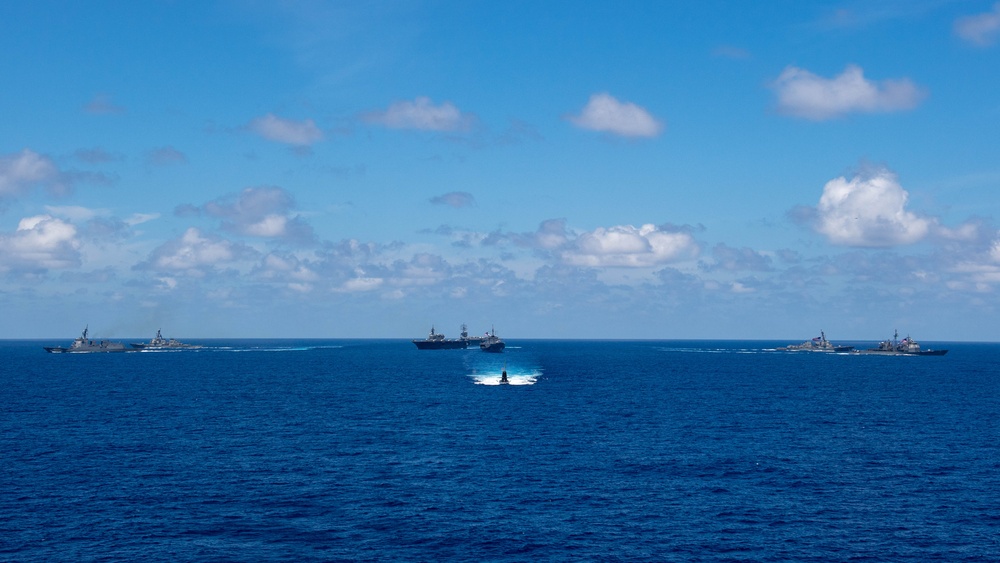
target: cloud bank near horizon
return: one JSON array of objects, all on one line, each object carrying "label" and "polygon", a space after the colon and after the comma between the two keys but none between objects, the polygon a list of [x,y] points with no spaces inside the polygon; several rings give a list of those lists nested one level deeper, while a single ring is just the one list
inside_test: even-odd
[{"label": "cloud bank near horizon", "polygon": [[[759,8],[722,12],[700,5],[651,4],[640,14],[597,5],[561,13],[558,30],[545,10],[526,10],[513,21],[487,6],[385,5],[376,9],[258,4],[130,5],[113,23],[78,5],[60,6],[66,22],[39,51],[23,33],[3,37],[19,55],[8,61],[4,144],[0,149],[0,304],[16,315],[10,323],[54,328],[65,310],[81,315],[152,317],[187,310],[188,327],[266,331],[253,316],[296,330],[333,333],[353,324],[370,333],[444,311],[474,310],[565,334],[617,324],[632,336],[652,326],[672,335],[702,321],[709,330],[753,325],[776,310],[793,323],[827,315],[849,324],[877,309],[882,318],[920,317],[929,325],[943,313],[993,311],[1000,286],[1000,233],[997,228],[996,101],[990,95],[1000,36],[1000,3],[992,0],[975,8],[936,1],[917,5]],[[54,24],[45,5],[25,4],[14,10],[23,30]],[[145,38],[124,48],[114,30],[127,29]],[[734,30],[765,28],[766,34],[734,34]],[[968,330],[960,319],[942,330]],[[771,320],[769,330],[783,330],[787,323]]]}]

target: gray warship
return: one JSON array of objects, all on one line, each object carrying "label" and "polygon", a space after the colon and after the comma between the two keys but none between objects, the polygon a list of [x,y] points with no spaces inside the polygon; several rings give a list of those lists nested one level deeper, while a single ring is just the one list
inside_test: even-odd
[{"label": "gray warship", "polygon": [[75,339],[69,347],[43,347],[48,353],[94,353],[125,352],[127,349],[125,345],[119,342],[114,342],[106,340],[95,341],[88,338],[89,326],[84,329],[81,336]]},{"label": "gray warship", "polygon": [[503,351],[505,347],[504,341],[495,335],[495,327],[491,333],[487,334],[485,338],[481,340],[479,346],[482,351],[494,353],[499,353]]},{"label": "gray warship", "polygon": [[780,351],[801,351],[824,352],[848,352],[853,350],[854,346],[835,346],[826,339],[824,331],[821,330],[821,335],[809,341],[803,342],[802,344],[792,345],[776,348]]},{"label": "gray warship", "polygon": [[155,337],[147,343],[131,343],[132,348],[139,350],[151,350],[174,349],[195,349],[202,347],[199,345],[183,343],[172,338],[168,339],[163,338],[160,329],[158,329]]},{"label": "gray warship", "polygon": [[864,350],[857,350],[853,353],[863,354],[880,355],[915,356],[942,356],[948,353],[948,349],[942,350],[922,349],[919,343],[908,336],[902,340],[898,340],[898,330],[895,330],[893,339],[881,341],[876,348],[871,348]]}]

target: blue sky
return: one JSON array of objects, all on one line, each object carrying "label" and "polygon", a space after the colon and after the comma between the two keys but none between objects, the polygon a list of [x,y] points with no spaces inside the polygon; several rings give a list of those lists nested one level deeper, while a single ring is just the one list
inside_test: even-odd
[{"label": "blue sky", "polygon": [[1000,3],[987,1],[787,2],[86,2],[0,2],[0,276],[1,338],[73,337],[88,323],[96,336],[220,337],[422,337],[431,326],[455,336],[461,323],[514,338],[809,338],[823,329],[831,339],[882,339],[897,329],[920,340],[997,340],[1000,276]]}]

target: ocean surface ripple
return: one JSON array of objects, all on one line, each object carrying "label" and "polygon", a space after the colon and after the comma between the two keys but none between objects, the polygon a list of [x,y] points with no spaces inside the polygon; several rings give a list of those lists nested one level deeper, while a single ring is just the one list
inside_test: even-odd
[{"label": "ocean surface ripple", "polygon": [[[566,561],[999,561],[1000,543],[1000,344],[955,343],[943,357],[909,358],[774,352],[774,342],[684,341],[519,341],[500,354],[466,351],[420,351],[402,340],[202,341],[203,349],[166,353],[48,355],[37,341],[0,341],[0,561]],[[498,385],[505,368],[512,385]]]}]

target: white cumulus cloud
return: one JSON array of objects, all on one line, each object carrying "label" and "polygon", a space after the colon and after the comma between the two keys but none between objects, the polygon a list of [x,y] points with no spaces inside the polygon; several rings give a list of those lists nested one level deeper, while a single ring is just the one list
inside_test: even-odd
[{"label": "white cumulus cloud", "polygon": [[98,217],[111,215],[111,210],[104,208],[90,208],[79,206],[55,206],[47,205],[43,207],[51,215],[68,218],[72,221],[80,222],[84,222]]},{"label": "white cumulus cloud", "polygon": [[990,256],[993,261],[1000,264],[1000,238],[993,243],[993,244],[990,250]]},{"label": "white cumulus cloud", "polygon": [[12,197],[20,195],[35,186],[40,186],[58,187],[61,174],[52,160],[29,149],[24,149],[19,153],[0,155],[0,197]]},{"label": "white cumulus cloud", "polygon": [[307,261],[301,260],[292,254],[286,254],[268,253],[251,272],[256,279],[270,283],[278,284],[295,293],[308,293],[314,290],[315,282],[321,281],[321,277],[311,266]]},{"label": "white cumulus cloud", "polygon": [[349,293],[365,292],[377,290],[383,285],[384,281],[382,278],[362,277],[348,279],[338,288],[334,291]]},{"label": "white cumulus cloud", "polygon": [[256,118],[250,122],[249,129],[268,140],[302,147],[309,146],[323,139],[323,133],[311,119],[299,121],[284,119],[269,113],[264,116]]},{"label": "white cumulus cloud", "polygon": [[569,235],[566,229],[566,221],[562,219],[550,219],[541,223],[533,238],[534,242],[541,248],[549,250],[558,248],[566,244],[569,239]]},{"label": "white cumulus cloud", "polygon": [[279,237],[285,234],[288,221],[286,216],[275,214],[270,214],[253,223],[250,223],[244,226],[243,232],[248,235],[269,238]]},{"label": "white cumulus cloud", "polygon": [[439,105],[435,106],[430,98],[421,96],[412,101],[401,101],[393,104],[383,112],[374,112],[366,116],[367,121],[396,129],[411,129],[435,131],[461,131],[468,130],[476,120],[472,115],[462,113],[452,102],[445,102]]},{"label": "white cumulus cloud", "polygon": [[8,234],[0,234],[0,271],[33,271],[80,266],[80,250],[81,244],[77,238],[77,230],[73,225],[48,215],[39,215],[21,219],[15,232]]},{"label": "white cumulus cloud", "polygon": [[270,253],[262,260],[255,273],[259,276],[265,279],[277,279],[286,278],[302,282],[311,282],[320,280],[320,276],[305,263],[294,256],[290,255],[282,255]]},{"label": "white cumulus cloud", "polygon": [[928,235],[935,221],[906,210],[908,194],[900,185],[895,174],[883,167],[856,175],[852,178],[839,177],[827,182],[817,208],[817,221],[814,228],[834,244],[859,247],[885,247],[916,243]]},{"label": "white cumulus cloud", "polygon": [[964,40],[982,47],[992,45],[1000,34],[1000,1],[993,6],[992,11],[960,18],[955,21],[954,28],[955,33]]},{"label": "white cumulus cloud", "polygon": [[204,234],[198,229],[193,227],[186,230],[180,238],[168,241],[153,251],[148,262],[139,266],[162,272],[172,272],[187,273],[199,276],[204,274],[206,270],[212,270],[219,266],[226,265],[254,254],[252,250],[219,237]]},{"label": "white cumulus cloud", "polygon": [[292,215],[291,211],[294,207],[294,200],[288,192],[280,187],[263,186],[247,188],[237,195],[232,195],[207,203],[203,209],[208,215],[223,219],[222,227],[227,231],[241,235],[266,238],[283,239],[293,242],[306,243],[314,240],[314,231],[299,215]]},{"label": "white cumulus cloud", "polygon": [[569,121],[580,128],[609,133],[625,137],[655,137],[662,132],[664,125],[643,108],[635,104],[627,102],[621,102],[606,92],[591,95],[589,102],[578,115],[568,117]]},{"label": "white cumulus cloud", "polygon": [[630,225],[616,226],[605,228],[601,227],[589,232],[581,234],[574,242],[571,247],[562,253],[563,262],[570,265],[592,267],[651,267],[696,257],[700,250],[698,244],[689,233],[664,230],[652,224],[647,224],[637,228]]},{"label": "white cumulus cloud", "polygon": [[877,82],[866,79],[861,68],[855,65],[848,65],[841,74],[831,79],[822,77],[800,68],[789,65],[771,85],[778,95],[778,111],[790,115],[819,121],[833,118],[856,112],[871,113],[907,110],[916,107],[926,94],[908,79],[888,80]]}]

